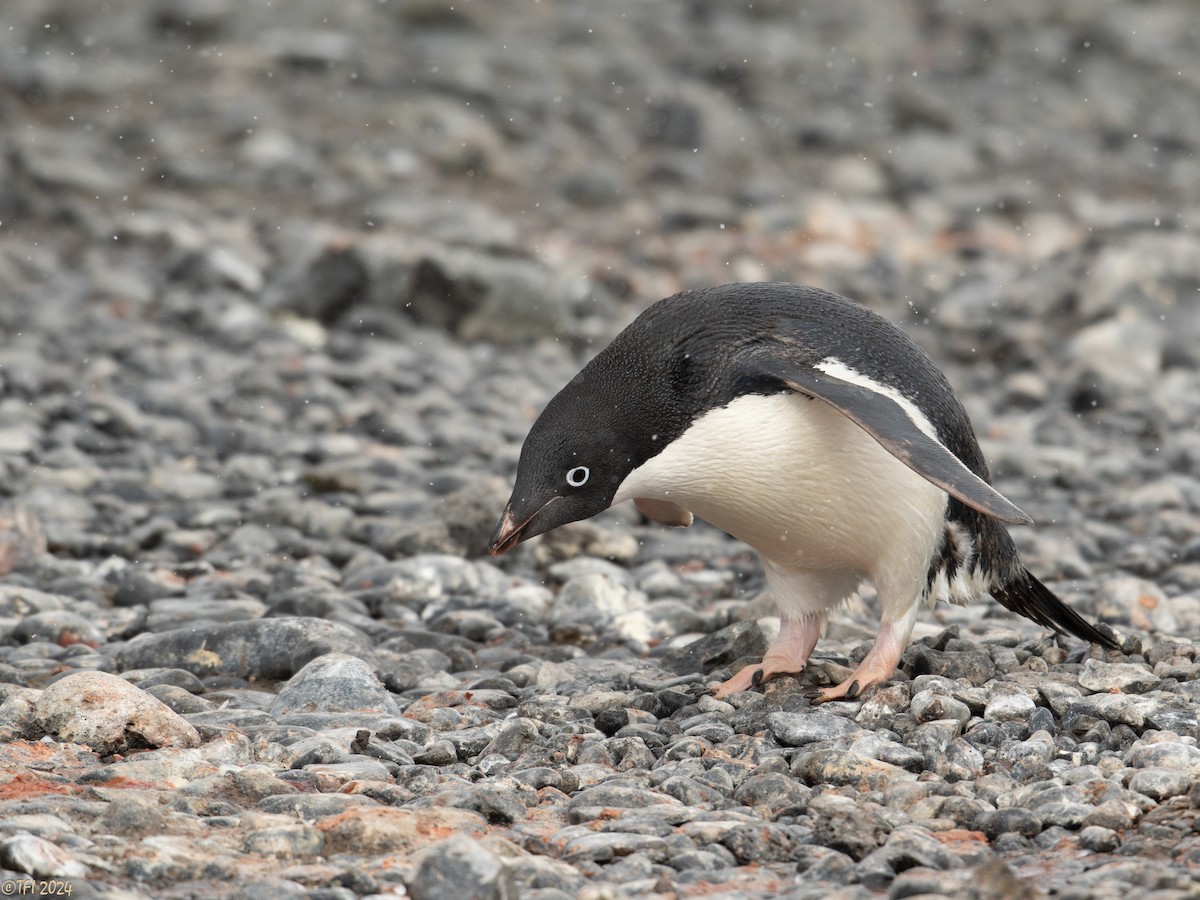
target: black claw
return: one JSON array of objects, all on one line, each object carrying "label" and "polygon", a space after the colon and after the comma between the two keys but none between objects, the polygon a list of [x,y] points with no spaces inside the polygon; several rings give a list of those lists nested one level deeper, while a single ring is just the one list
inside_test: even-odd
[{"label": "black claw", "polygon": [[852,681],[845,695],[845,700],[853,700],[858,696],[860,689],[859,684],[856,680]]},{"label": "black claw", "polygon": [[801,695],[812,704],[819,704],[823,696],[819,690],[815,689]]},{"label": "black claw", "polygon": [[759,687],[762,683],[764,679],[764,671],[760,668],[754,672],[751,679],[751,683],[753,687]]}]

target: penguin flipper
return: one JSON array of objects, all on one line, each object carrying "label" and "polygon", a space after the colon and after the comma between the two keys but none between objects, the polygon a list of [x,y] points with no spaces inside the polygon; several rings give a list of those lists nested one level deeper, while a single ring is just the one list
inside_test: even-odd
[{"label": "penguin flipper", "polygon": [[833,407],[858,425],[891,454],[918,474],[968,506],[1005,523],[1019,525],[1032,524],[1032,519],[971,470],[939,441],[922,431],[902,406],[886,394],[833,376],[816,369],[777,360],[769,361],[763,374],[777,379],[790,389],[821,400]]},{"label": "penguin flipper", "polygon": [[691,525],[693,521],[693,516],[691,512],[674,503],[667,501],[642,498],[635,498],[634,503],[638,510],[650,520],[662,525],[686,527]]}]

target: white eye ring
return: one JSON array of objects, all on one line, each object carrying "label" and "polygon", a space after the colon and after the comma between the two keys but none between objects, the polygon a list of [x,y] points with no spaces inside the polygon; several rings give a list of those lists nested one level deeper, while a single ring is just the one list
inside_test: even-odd
[{"label": "white eye ring", "polygon": [[584,466],[577,466],[568,471],[566,478],[568,485],[575,487],[580,487],[587,483],[590,476],[590,471],[588,467]]}]

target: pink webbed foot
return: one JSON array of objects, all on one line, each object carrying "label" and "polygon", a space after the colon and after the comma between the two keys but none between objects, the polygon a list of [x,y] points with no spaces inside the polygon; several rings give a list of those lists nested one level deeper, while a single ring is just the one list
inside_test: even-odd
[{"label": "pink webbed foot", "polygon": [[849,678],[838,685],[818,690],[817,702],[821,703],[836,699],[860,699],[866,690],[890,679],[898,666],[908,642],[911,626],[905,629],[889,624],[884,624],[877,636],[875,644]]},{"label": "pink webbed foot", "polygon": [[822,618],[816,614],[797,617],[784,616],[781,620],[780,632],[769,648],[761,663],[746,666],[725,682],[712,686],[713,695],[719,700],[731,694],[756,688],[774,676],[782,674],[797,674],[803,670],[816,644],[822,629]]}]

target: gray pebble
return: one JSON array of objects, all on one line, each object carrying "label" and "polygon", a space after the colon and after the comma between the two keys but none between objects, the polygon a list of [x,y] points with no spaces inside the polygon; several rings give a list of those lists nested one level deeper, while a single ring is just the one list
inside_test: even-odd
[{"label": "gray pebble", "polygon": [[981,815],[979,821],[979,828],[990,839],[994,841],[1002,835],[1015,834],[1024,837],[1033,837],[1042,831],[1043,823],[1034,812],[1018,808],[1010,808],[997,810]]},{"label": "gray pebble", "polygon": [[1160,684],[1160,679],[1144,666],[1130,663],[1107,663],[1092,659],[1087,659],[1079,676],[1079,685],[1086,690],[1097,693],[1115,691],[1130,693],[1144,693],[1155,689]]},{"label": "gray pebble", "polygon": [[1120,838],[1116,831],[1096,825],[1091,825],[1081,830],[1078,837],[1079,845],[1085,849],[1095,852],[1111,852],[1120,846]]},{"label": "gray pebble", "polygon": [[919,867],[940,871],[959,867],[963,863],[945,845],[920,826],[906,825],[892,831],[883,845],[864,856],[858,867],[859,873],[882,873],[889,883],[895,875],[912,868]]},{"label": "gray pebble", "polygon": [[501,900],[518,897],[516,882],[512,874],[498,857],[484,845],[470,837],[460,836],[436,844],[424,851],[407,886],[409,894],[416,900],[430,900],[451,896],[474,900]]},{"label": "gray pebble", "polygon": [[760,657],[766,652],[766,643],[761,630],[756,622],[738,622],[715,633],[703,637],[681,648],[670,651],[662,658],[661,663],[664,668],[680,674],[702,673],[706,674],[745,657]]},{"label": "gray pebble", "polygon": [[81,615],[65,610],[48,610],[26,616],[20,620],[11,632],[12,639],[19,643],[27,643],[35,641],[46,641],[62,645],[80,643],[95,645],[104,642],[104,636],[94,623]]},{"label": "gray pebble", "polygon": [[211,700],[196,696],[190,692],[178,686],[169,684],[155,684],[143,689],[149,694],[162,702],[175,712],[184,715],[208,711],[215,709],[215,703]]},{"label": "gray pebble", "polygon": [[970,709],[964,704],[950,696],[929,690],[925,690],[913,695],[910,710],[917,720],[923,722],[941,719],[947,719],[956,721],[961,725],[965,725],[971,715]]},{"label": "gray pebble", "polygon": [[121,669],[142,668],[153,665],[182,668],[198,675],[227,674],[272,679],[290,678],[312,659],[330,653],[346,653],[361,658],[370,656],[370,644],[363,635],[344,626],[322,620],[301,618],[282,618],[246,621],[175,630],[155,635],[143,634],[126,644],[117,656]]},{"label": "gray pebble", "polygon": [[258,801],[255,805],[255,809],[268,813],[286,813],[305,820],[311,820],[339,814],[351,808],[364,806],[371,807],[375,806],[375,802],[362,795],[298,793],[294,794],[272,794]]},{"label": "gray pebble", "polygon": [[915,779],[914,775],[897,766],[865,757],[860,754],[843,750],[819,750],[799,757],[793,767],[796,773],[811,785],[824,784],[844,785],[851,784],[870,790],[883,790],[897,783]]},{"label": "gray pebble", "polygon": [[1192,783],[1190,776],[1185,772],[1159,767],[1142,768],[1133,774],[1129,781],[1129,789],[1159,801],[1187,793]]},{"label": "gray pebble", "polygon": [[984,717],[989,720],[998,722],[1027,721],[1035,709],[1035,704],[1024,692],[1016,691],[997,691],[988,702],[984,712]]},{"label": "gray pebble", "polygon": [[19,834],[0,839],[0,866],[10,871],[25,873],[40,880],[53,879],[65,879],[70,880],[88,878],[91,873],[89,867],[76,859],[49,840],[30,834]]},{"label": "gray pebble", "polygon": [[768,719],[769,730],[782,745],[796,747],[819,741],[836,741],[860,730],[856,722],[851,719],[820,710],[810,710],[803,713],[780,712],[771,714]]},{"label": "gray pebble", "polygon": [[371,667],[357,657],[339,653],[320,656],[308,662],[282,686],[270,709],[271,714],[282,719],[294,713],[322,711],[355,712],[375,712],[398,716],[399,710],[388,691],[380,682]]},{"label": "gray pebble", "polygon": [[301,823],[258,829],[248,834],[242,848],[244,852],[273,857],[279,859],[294,859],[315,856],[320,853],[323,845],[323,838],[321,832],[313,826]]}]

